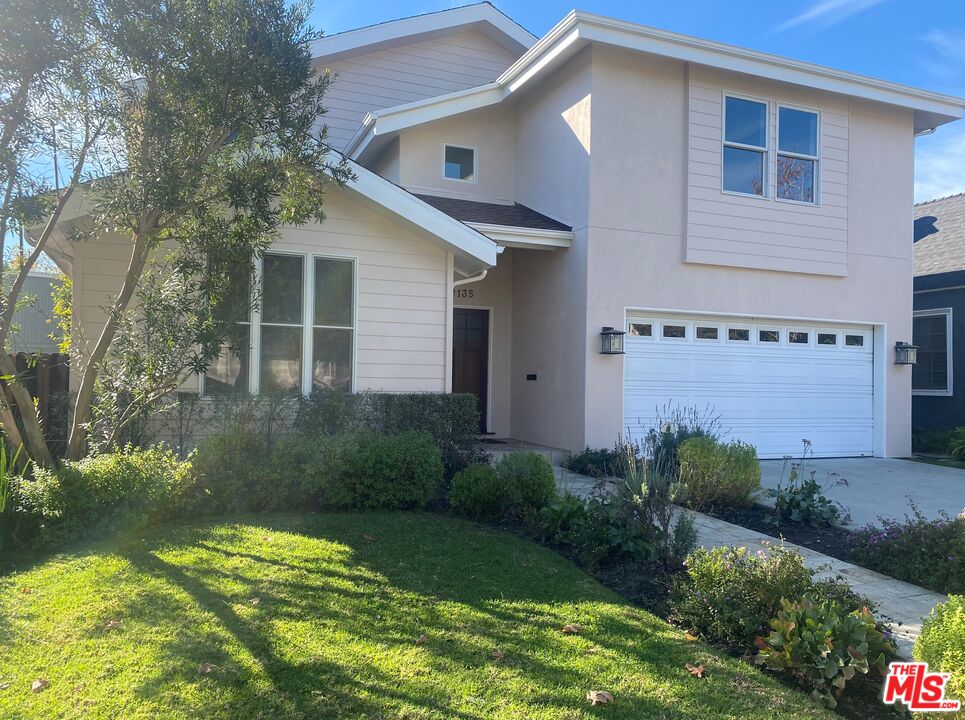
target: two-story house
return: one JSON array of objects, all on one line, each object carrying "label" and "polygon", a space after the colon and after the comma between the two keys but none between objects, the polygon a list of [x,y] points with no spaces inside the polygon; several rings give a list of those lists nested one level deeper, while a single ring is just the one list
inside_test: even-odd
[{"label": "two-story house", "polygon": [[[570,450],[611,445],[618,437],[643,433],[673,406],[709,409],[733,435],[754,444],[763,458],[797,453],[806,437],[818,456],[902,456],[910,453],[911,368],[895,364],[895,344],[912,338],[912,226],[914,137],[961,117],[965,101],[863,76],[580,12],[572,12],[539,39],[486,3],[381,24],[324,38],[313,44],[318,68],[338,74],[327,97],[327,123],[334,148],[357,163],[357,181],[328,195],[326,223],[288,229],[259,265],[264,302],[248,321],[250,353],[223,357],[196,386],[203,394],[283,388],[307,392],[314,386],[393,391],[466,391],[478,394],[485,432]],[[74,277],[75,315],[90,336],[98,329],[107,296],[118,289],[126,255],[120,241],[103,238],[54,250]],[[604,327],[624,333],[622,354],[603,353]]]}]

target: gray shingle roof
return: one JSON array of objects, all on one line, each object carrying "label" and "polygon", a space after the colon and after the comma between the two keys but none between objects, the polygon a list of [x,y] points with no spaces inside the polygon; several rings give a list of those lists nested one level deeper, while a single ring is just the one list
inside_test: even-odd
[{"label": "gray shingle roof", "polygon": [[570,227],[521,204],[506,205],[426,195],[416,195],[419,199],[448,215],[462,222],[471,223],[479,223],[547,230],[570,231]]},{"label": "gray shingle roof", "polygon": [[914,209],[914,276],[921,276],[956,271],[965,270],[965,193],[917,204]]}]

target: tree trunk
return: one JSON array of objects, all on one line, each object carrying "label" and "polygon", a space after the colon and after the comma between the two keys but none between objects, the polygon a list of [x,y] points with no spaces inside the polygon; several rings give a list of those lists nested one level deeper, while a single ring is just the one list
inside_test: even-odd
[{"label": "tree trunk", "polygon": [[[120,315],[127,310],[139,282],[149,251],[149,244],[146,231],[139,231],[121,290],[111,307],[104,327],[87,361],[75,401],[72,421],[67,446],[66,459],[79,460],[84,454],[87,437],[86,425],[89,421],[94,389],[99,366],[106,356],[117,332]],[[152,215],[141,224],[141,228],[153,226],[156,218]]]}]

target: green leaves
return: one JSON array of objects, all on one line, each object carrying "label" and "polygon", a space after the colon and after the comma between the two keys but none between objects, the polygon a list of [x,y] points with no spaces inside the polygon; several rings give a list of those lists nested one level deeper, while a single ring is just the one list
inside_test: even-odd
[{"label": "green leaves", "polygon": [[[765,639],[759,639],[756,662],[769,668],[791,674],[812,688],[812,696],[832,709],[848,683],[858,673],[866,674],[872,666],[884,674],[887,659],[897,654],[893,642],[884,636],[868,608],[848,612],[835,602],[818,603],[808,595],[802,600],[798,602],[781,599],[781,609],[770,624],[772,631]],[[869,654],[875,659],[869,662]]]}]

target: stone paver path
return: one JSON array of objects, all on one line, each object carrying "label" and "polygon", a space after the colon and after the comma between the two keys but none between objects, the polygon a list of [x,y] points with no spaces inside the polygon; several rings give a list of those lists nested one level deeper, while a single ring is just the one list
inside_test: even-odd
[{"label": "stone paver path", "polygon": [[[935,605],[947,601],[947,596],[924,589],[822,554],[811,549],[784,542],[783,547],[802,553],[809,568],[820,568],[817,577],[843,577],[856,591],[870,598],[878,604],[877,614],[891,621],[900,654],[910,660],[914,643],[921,631],[922,621]],[[764,534],[700,513],[687,510],[694,518],[699,544],[707,548],[725,546],[747,547],[748,552],[755,553],[759,550],[766,551],[781,541]],[[571,472],[560,467],[554,468],[560,490],[585,498],[598,485],[594,479]]]}]

